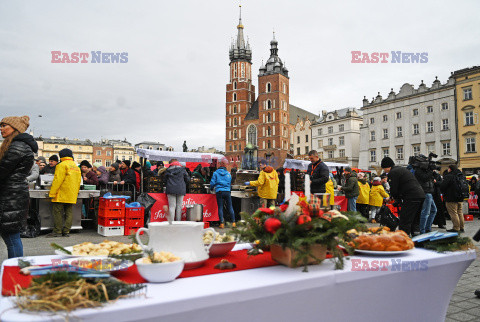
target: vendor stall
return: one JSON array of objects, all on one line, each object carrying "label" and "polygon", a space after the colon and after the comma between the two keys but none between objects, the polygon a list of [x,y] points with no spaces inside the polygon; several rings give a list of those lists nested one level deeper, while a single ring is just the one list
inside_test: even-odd
[{"label": "vendor stall", "polygon": [[[49,196],[49,190],[43,190],[30,189],[29,193],[31,200],[31,205],[37,208],[42,230],[52,229],[53,227],[52,204],[51,199]],[[73,208],[73,218],[72,225],[71,229],[82,229],[81,221],[82,219],[82,212],[83,200],[101,196],[99,190],[80,190],[77,198],[77,202]]]},{"label": "vendor stall", "polygon": [[[146,296],[122,299],[100,308],[75,310],[70,315],[82,321],[195,321],[364,321],[441,321],[445,319],[449,302],[456,285],[462,274],[475,258],[475,251],[442,253],[419,249],[395,257],[354,255],[346,264],[343,270],[333,270],[334,264],[328,261],[316,266],[309,266],[309,273],[301,273],[302,268],[293,269],[278,265],[242,270],[206,272],[204,268],[190,270],[188,274],[170,283],[147,284]],[[13,307],[14,297],[1,297],[2,321],[64,321],[64,316],[41,313],[28,314]],[[28,258],[38,264],[51,264],[53,260],[58,260],[60,256],[38,256]],[[1,276],[18,264],[16,258],[3,261]],[[381,269],[367,269],[375,263],[385,263]],[[237,245],[235,249],[241,249],[243,245]]]}]

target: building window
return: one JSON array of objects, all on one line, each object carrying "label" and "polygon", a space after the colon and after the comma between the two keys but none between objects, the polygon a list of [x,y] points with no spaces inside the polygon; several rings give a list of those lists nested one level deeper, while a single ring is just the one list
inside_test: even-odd
[{"label": "building window", "polygon": [[328,132],[329,134],[333,133],[333,126],[329,126],[328,128]]},{"label": "building window", "polygon": [[442,103],[442,104],[441,107],[442,105],[442,110],[448,110],[448,103],[444,102],[446,103]]},{"label": "building window", "polygon": [[396,119],[401,119],[402,117],[402,113],[401,112],[397,112],[396,115]]},{"label": "building window", "polygon": [[413,154],[414,156],[418,156],[420,153],[420,146],[418,145],[414,145],[412,146],[413,150]]},{"label": "building window", "polygon": [[333,138],[328,138],[328,145],[333,145]]},{"label": "building window", "polygon": [[101,156],[101,150],[97,150],[96,153],[97,156]]},{"label": "building window", "polygon": [[98,163],[102,164],[102,160],[98,159],[96,159],[95,162]]},{"label": "building window", "polygon": [[233,84],[233,88],[236,89],[237,89],[237,84],[236,80]]},{"label": "building window", "polygon": [[388,139],[388,129],[383,129],[383,139]]},{"label": "building window", "polygon": [[383,156],[384,157],[389,157],[389,150],[388,148],[384,148],[383,150],[382,148]]},{"label": "building window", "polygon": [[396,128],[397,133],[396,134],[397,137],[402,137],[403,135],[403,130],[401,126],[400,126]]},{"label": "building window", "polygon": [[271,116],[269,112],[267,115],[267,123],[270,123],[271,121]]},{"label": "building window", "polygon": [[340,136],[339,139],[339,145],[342,146],[345,144],[345,137],[344,136]]},{"label": "building window", "polygon": [[271,128],[269,127],[267,127],[267,136],[271,136],[272,135]]},{"label": "building window", "polygon": [[235,104],[233,107],[233,114],[236,114],[237,112],[237,107]]},{"label": "building window", "polygon": [[449,128],[449,124],[448,119],[443,119],[442,122],[442,130],[448,130]]},{"label": "building window", "polygon": [[413,109],[413,116],[418,116],[419,112],[418,109]]},{"label": "building window", "polygon": [[373,118],[370,118],[370,124],[374,124],[375,122],[375,118],[371,117]]},{"label": "building window", "polygon": [[306,141],[304,142],[308,143],[309,141],[308,135],[306,135]]},{"label": "building window", "polygon": [[111,151],[106,151],[106,155],[108,156],[111,156]]},{"label": "building window", "polygon": [[230,145],[229,148],[230,151],[234,151],[232,149],[232,145]]},{"label": "building window", "polygon": [[334,157],[334,151],[328,151],[328,157],[329,159],[333,159]]},{"label": "building window", "polygon": [[419,125],[417,124],[413,124],[413,135],[415,135],[419,134]]},{"label": "building window", "polygon": [[267,142],[267,148],[270,149],[271,147],[271,142],[269,139]]},{"label": "building window", "polygon": [[248,143],[252,144],[254,146],[258,145],[257,144],[257,129],[255,125],[251,124],[248,128],[248,133],[247,135]]},{"label": "building window", "polygon": [[285,83],[283,85],[283,92],[285,95],[287,91],[287,87]]},{"label": "building window", "polygon": [[234,147],[234,151],[237,151],[237,145],[235,143]]},{"label": "building window", "polygon": [[376,162],[376,150],[370,150],[370,162]]},{"label": "building window", "polygon": [[237,99],[237,94],[235,93],[233,93],[233,101],[236,101]]},{"label": "building window", "polygon": [[297,144],[300,144],[300,136],[297,136]]},{"label": "building window", "polygon": [[78,157],[78,159],[82,159],[82,154],[79,154]]},{"label": "building window", "polygon": [[386,122],[388,121],[388,116],[387,115],[383,115],[383,121]]},{"label": "building window", "polygon": [[433,113],[433,106],[427,106],[426,111],[427,109],[427,113]]},{"label": "building window", "polygon": [[234,137],[232,138],[237,139],[237,130],[234,130]]},{"label": "building window", "polygon": [[318,136],[322,135],[322,128],[321,128],[317,130]]},{"label": "building window", "polygon": [[318,140],[317,145],[318,143],[318,147],[323,147],[323,140]]},{"label": "building window", "polygon": [[463,89],[463,99],[466,100],[471,100],[472,98],[472,88],[466,88],[468,89]]},{"label": "building window", "polygon": [[466,147],[466,153],[471,153],[476,152],[476,142],[475,137],[469,137],[465,139]]},{"label": "building window", "polygon": [[344,130],[344,124],[340,124],[339,127],[339,132],[343,132]]},{"label": "building window", "polygon": [[339,157],[345,157],[345,149],[340,149],[339,152]]},{"label": "building window", "polygon": [[404,156],[402,155],[404,154],[403,151],[403,147],[397,147],[396,149],[397,159],[399,160],[403,160]]},{"label": "building window", "polygon": [[428,123],[427,121],[427,131],[425,132],[429,133],[431,133],[435,130],[434,129],[433,121],[429,121]]},{"label": "building window", "polygon": [[465,126],[475,125],[474,124],[474,115],[473,111],[468,111],[470,112],[465,112]]},{"label": "building window", "polygon": [[370,139],[371,141],[375,141],[375,131],[371,131],[370,134]]},{"label": "building window", "polygon": [[272,105],[271,100],[267,100],[267,109],[271,109],[272,107]]},{"label": "building window", "polygon": [[55,145],[55,149],[58,149],[58,145]]},{"label": "building window", "polygon": [[427,146],[427,152],[428,154],[433,153],[435,153],[435,144],[433,143],[428,143]]},{"label": "building window", "polygon": [[237,126],[238,125],[237,120],[235,117],[233,122],[234,124],[234,126]]},{"label": "building window", "polygon": [[452,154],[450,152],[450,142],[444,142],[446,143],[442,143],[442,154],[444,155],[448,155]]},{"label": "building window", "polygon": [[309,148],[307,145],[305,148],[305,154],[308,154],[309,150]]},{"label": "building window", "polygon": [[300,147],[298,147],[297,150],[297,155],[300,155],[301,154]]},{"label": "building window", "polygon": [[271,92],[271,83],[267,83],[266,86],[266,92],[269,93]]},{"label": "building window", "polygon": [[105,164],[106,167],[110,167],[112,163],[111,161],[106,161]]}]

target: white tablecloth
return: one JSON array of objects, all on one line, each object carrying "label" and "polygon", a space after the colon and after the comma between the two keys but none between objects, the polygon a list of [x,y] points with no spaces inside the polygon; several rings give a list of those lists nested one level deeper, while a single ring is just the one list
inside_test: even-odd
[{"label": "white tablecloth", "polygon": [[[415,249],[407,254],[393,257],[361,256],[352,256],[343,270],[334,270],[333,263],[327,260],[320,265],[309,266],[309,273],[303,273],[301,268],[294,269],[278,266],[181,279],[166,284],[148,284],[147,297],[123,299],[99,309],[76,310],[71,315],[85,321],[248,321],[443,321],[454,289],[460,277],[476,256],[475,251],[441,254],[421,249]],[[16,309],[5,311],[12,306],[10,298],[0,298],[1,321],[62,321],[62,317],[54,317],[44,314],[20,314]],[[372,267],[375,260],[389,262],[389,268],[384,271],[357,271],[366,265]],[[49,262],[52,257],[34,257],[36,263]],[[6,260],[3,265],[16,265],[16,260]],[[414,262],[419,270],[413,270],[409,262]],[[405,264],[399,272],[399,261]],[[352,263],[356,263],[356,270],[352,270]],[[392,260],[396,263],[395,267],[391,266]]]}]

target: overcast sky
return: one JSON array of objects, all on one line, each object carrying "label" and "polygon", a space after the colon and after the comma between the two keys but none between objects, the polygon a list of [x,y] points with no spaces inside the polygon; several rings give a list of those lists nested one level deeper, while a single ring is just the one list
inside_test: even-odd
[{"label": "overcast sky", "polygon": [[[228,51],[232,36],[236,36],[238,20],[238,1],[211,1],[10,1],[2,0],[0,6],[0,116],[29,114],[35,135],[64,137],[96,140],[100,138],[127,139],[134,144],[144,140],[159,141],[180,150],[184,139],[190,149],[203,145],[224,150],[225,130],[225,86],[228,81]],[[385,98],[392,87],[396,93],[407,82],[418,86],[422,79],[429,87],[437,75],[443,84],[454,70],[480,64],[480,1],[337,1],[245,0],[242,4],[242,20],[253,51],[254,84],[257,85],[257,76],[261,61],[269,58],[269,44],[274,29],[279,43],[279,55],[289,69],[290,81],[290,103],[315,113],[347,107],[361,107],[364,94],[371,100],[379,91]],[[74,52],[128,52],[128,64],[51,64],[51,51]],[[353,50],[371,53],[394,51],[428,53],[428,64],[351,64]]]}]

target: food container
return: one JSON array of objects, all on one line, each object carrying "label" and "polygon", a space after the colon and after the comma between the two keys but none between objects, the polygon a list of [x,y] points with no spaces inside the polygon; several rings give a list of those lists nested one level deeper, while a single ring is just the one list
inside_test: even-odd
[{"label": "food container", "polygon": [[164,263],[150,263],[152,264],[143,263],[143,257],[135,261],[139,274],[145,279],[149,282],[154,283],[160,283],[169,282],[174,280],[180,275],[183,270],[184,266],[184,260],[177,261]]},{"label": "food container", "polygon": [[187,205],[186,208],[186,220],[189,221],[203,222],[203,205],[201,204],[195,204],[191,205]]}]

